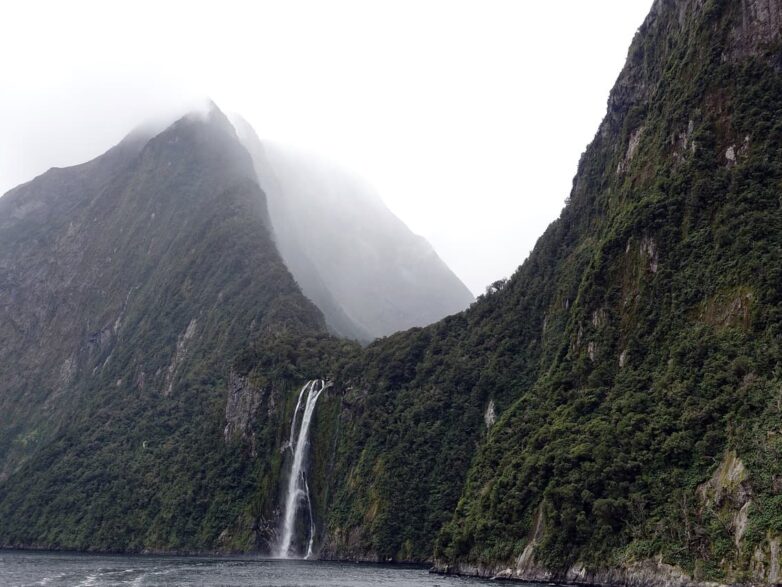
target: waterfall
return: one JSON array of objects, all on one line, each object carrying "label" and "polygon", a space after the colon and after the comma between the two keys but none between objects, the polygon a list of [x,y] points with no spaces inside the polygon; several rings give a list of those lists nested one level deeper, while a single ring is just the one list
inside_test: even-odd
[{"label": "waterfall", "polygon": [[310,523],[310,533],[308,545],[307,552],[305,559],[309,559],[312,555],[313,544],[314,540],[315,529],[314,518],[312,514],[312,509],[310,497],[309,489],[307,481],[305,476],[304,480],[306,493],[308,511]]},{"label": "waterfall", "polygon": [[291,429],[290,433],[289,440],[287,447],[293,449],[293,445],[295,437],[295,428],[297,416],[299,412],[303,395],[308,389],[311,385],[312,381],[304,385],[300,391],[298,396],[297,403],[294,410],[291,422]]},{"label": "waterfall", "polygon": [[[297,516],[302,500],[306,500],[310,521],[310,533],[306,557],[311,557],[315,530],[308,485],[304,466],[310,426],[316,403],[321,393],[328,385],[322,380],[313,380],[302,386],[291,422],[291,435],[289,443],[289,447],[293,453],[293,457],[284,506],[282,533],[277,549],[276,555],[281,558],[289,558]],[[301,407],[302,399],[306,393],[306,399],[304,409],[297,435],[295,434],[297,417]]]}]

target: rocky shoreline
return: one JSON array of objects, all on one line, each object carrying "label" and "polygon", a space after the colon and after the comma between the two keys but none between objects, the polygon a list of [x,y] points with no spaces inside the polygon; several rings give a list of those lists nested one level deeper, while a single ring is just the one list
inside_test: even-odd
[{"label": "rocky shoreline", "polygon": [[[657,560],[641,561],[617,568],[594,570],[577,563],[566,570],[553,570],[532,564],[510,566],[506,564],[482,565],[467,563],[448,564],[442,561],[411,561],[387,560],[371,555],[353,557],[337,557],[331,556],[317,557],[322,561],[379,565],[397,564],[403,566],[429,567],[429,572],[437,575],[481,578],[512,583],[563,585],[578,587],[726,587],[730,584],[696,580],[680,568]],[[83,550],[36,545],[6,545],[0,545],[0,550],[10,550],[114,555],[149,556],[206,556],[210,557],[261,556],[259,552],[231,550],[181,550],[159,549],[129,550]],[[744,583],[731,583],[730,587],[768,587],[773,584],[757,582]]]},{"label": "rocky shoreline", "polygon": [[[680,568],[658,561],[643,561],[618,568],[598,570],[590,570],[580,564],[576,564],[564,571],[555,571],[534,565],[524,565],[516,568],[505,565],[479,565],[460,563],[454,565],[438,562],[429,570],[435,574],[486,578],[494,580],[521,583],[543,583],[589,587],[726,587],[722,583],[695,580]],[[754,587],[760,584],[746,584]]]}]

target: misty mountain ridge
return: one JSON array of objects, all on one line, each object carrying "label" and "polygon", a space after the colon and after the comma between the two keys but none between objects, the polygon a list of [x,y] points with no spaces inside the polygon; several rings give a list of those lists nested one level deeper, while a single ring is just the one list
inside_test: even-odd
[{"label": "misty mountain ridge", "polygon": [[262,143],[250,125],[238,116],[233,121],[240,139],[252,156],[260,184],[265,191],[277,245],[284,260],[305,293],[323,312],[331,331],[338,335],[367,340],[416,326],[423,326],[466,308],[474,299],[471,293],[446,265],[424,238],[412,233],[404,223],[391,212],[371,186],[363,179],[320,157],[273,143]]},{"label": "misty mountain ridge", "polygon": [[214,108],[207,115],[184,117],[153,137],[137,131],[100,157],[82,165],[52,170],[8,192],[0,201],[0,360],[4,375],[0,395],[0,478],[7,476],[46,440],[57,435],[61,425],[88,405],[101,405],[103,389],[121,397],[175,395],[180,385],[199,372],[220,373],[226,356],[237,352],[250,339],[282,332],[326,332],[320,312],[304,297],[279,256],[272,240],[263,194],[257,184],[251,161],[224,115]]},{"label": "misty mountain ridge", "polygon": [[[38,544],[38,522],[51,528],[46,542],[90,550],[92,542],[135,551],[156,544],[190,548],[193,528],[198,527],[200,548],[210,548],[229,519],[238,519],[253,494],[254,479],[280,476],[281,460],[271,464],[266,457],[279,453],[281,412],[290,387],[320,366],[320,356],[354,356],[358,345],[329,337],[322,312],[303,294],[276,247],[281,231],[273,226],[254,162],[228,118],[213,104],[204,111],[193,112],[168,125],[142,125],[101,156],[81,165],[53,169],[9,191],[0,201],[0,510],[0,545]],[[265,348],[274,367],[265,383],[243,376],[246,349]],[[252,415],[267,403],[271,421],[262,438],[255,438]],[[388,223],[404,234],[400,224],[377,200],[372,224]],[[81,529],[72,533],[53,519],[67,510]],[[380,250],[393,242],[365,239],[373,255],[405,256]],[[226,545],[246,543],[245,530],[219,539]],[[347,318],[342,322],[350,336],[371,338]],[[48,479],[23,488],[43,463]],[[328,223],[335,206],[320,205],[321,222]],[[102,522],[108,517],[122,518],[123,531]],[[129,515],[120,511],[141,499],[145,504]],[[248,452],[235,438],[250,438],[254,448]],[[19,519],[29,529],[10,537]],[[40,498],[47,487],[60,487],[56,495]],[[335,317],[345,301],[334,294]],[[263,399],[254,395],[259,383],[265,389]],[[394,267],[384,283],[393,285]],[[411,320],[402,312],[392,319]],[[272,491],[268,507],[276,507]],[[256,542],[265,534],[255,529]]]},{"label": "misty mountain ridge", "polygon": [[171,122],[170,116],[145,121],[132,130],[113,150],[142,149],[144,145],[171,125],[186,121],[206,121],[215,116],[230,123],[241,143],[251,155],[258,182],[265,194],[272,235],[286,265],[305,294],[323,312],[329,330],[336,335],[365,342],[412,327],[425,325],[462,310],[475,300],[473,295],[440,258],[426,239],[413,233],[391,212],[367,181],[321,157],[289,147],[262,142],[248,122],[236,113],[227,118],[213,101],[207,100],[202,107],[189,111],[177,122]]}]

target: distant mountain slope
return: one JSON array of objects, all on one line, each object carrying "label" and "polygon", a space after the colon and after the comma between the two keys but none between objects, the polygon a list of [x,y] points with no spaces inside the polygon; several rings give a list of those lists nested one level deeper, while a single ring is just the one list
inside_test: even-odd
[{"label": "distant mountain slope", "polygon": [[274,247],[264,200],[249,157],[225,116],[214,107],[208,114],[188,115],[154,137],[133,135],[99,158],[69,169],[54,169],[0,198],[0,544],[31,544],[75,548],[132,549],[213,546],[226,518],[233,520],[252,478],[224,473],[252,465],[249,454],[233,454],[223,438],[230,365],[237,352],[251,340],[326,332],[321,314],[302,294]]},{"label": "distant mountain slope", "polygon": [[416,326],[423,326],[466,308],[474,299],[471,293],[438,256],[427,240],[412,233],[386,206],[370,186],[360,179],[321,160],[272,144],[261,144],[252,128],[239,118],[235,123],[240,137],[253,157],[260,184],[267,196],[276,243],[287,265],[307,296],[315,302],[324,314],[331,330],[338,335],[367,340]]}]

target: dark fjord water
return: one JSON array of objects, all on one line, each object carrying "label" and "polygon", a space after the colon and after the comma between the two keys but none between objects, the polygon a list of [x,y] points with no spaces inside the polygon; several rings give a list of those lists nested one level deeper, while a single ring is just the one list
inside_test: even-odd
[{"label": "dark fjord water", "polygon": [[0,586],[12,587],[47,585],[55,587],[162,586],[278,587],[436,587],[469,587],[496,583],[482,580],[431,575],[424,569],[407,567],[307,561],[263,560],[251,558],[230,558],[98,555],[0,550]]}]

